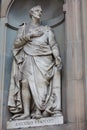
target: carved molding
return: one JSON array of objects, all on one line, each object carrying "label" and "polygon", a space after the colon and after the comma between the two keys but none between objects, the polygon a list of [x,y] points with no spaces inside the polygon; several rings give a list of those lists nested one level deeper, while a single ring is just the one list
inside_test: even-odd
[{"label": "carved molding", "polygon": [[[1,0],[1,13],[0,15],[1,19],[2,17],[6,17],[8,14],[11,7],[15,0]],[[65,3],[65,0],[64,1]],[[3,7],[4,7],[4,8],[3,9]]]},{"label": "carved molding", "polygon": [[[2,0],[1,3],[1,17],[0,15],[1,19],[2,17],[6,17],[6,16],[8,13],[10,8],[14,1],[15,0]],[[4,8],[3,9],[3,7],[4,7]]]}]

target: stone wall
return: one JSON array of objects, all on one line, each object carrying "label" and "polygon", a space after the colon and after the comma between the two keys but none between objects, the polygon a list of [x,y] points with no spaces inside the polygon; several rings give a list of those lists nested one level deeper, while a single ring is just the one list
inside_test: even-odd
[{"label": "stone wall", "polygon": [[[64,71],[64,79],[62,93],[62,104],[65,122],[64,125],[58,126],[39,127],[40,130],[48,129],[63,130],[86,130],[87,128],[87,121],[86,123],[87,117],[87,59],[86,61],[87,53],[87,43],[86,45],[87,39],[86,33],[87,25],[87,18],[86,14],[87,10],[87,0],[66,0],[63,7],[65,14],[65,46],[65,50]],[[1,10],[0,27],[1,28],[0,35],[0,61],[0,130],[5,130],[6,128],[6,124],[4,123],[3,114],[5,109],[3,109],[5,105],[5,101],[4,103],[3,100],[5,97],[5,93],[7,93],[7,89],[6,88],[4,92],[5,79],[4,81],[5,74],[5,70],[6,64],[5,65],[6,51],[6,33],[7,27],[6,29],[5,23],[7,23],[8,19],[7,15],[11,6],[11,0],[2,0],[1,6]],[[32,129],[32,130],[37,128],[29,128]]]}]

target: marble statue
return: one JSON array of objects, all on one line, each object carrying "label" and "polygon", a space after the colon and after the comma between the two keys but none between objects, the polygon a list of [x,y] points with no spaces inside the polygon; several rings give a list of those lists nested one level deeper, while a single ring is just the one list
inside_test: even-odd
[{"label": "marble statue", "polygon": [[40,20],[42,13],[42,11],[41,6],[36,6],[31,9],[30,9],[29,13],[31,18],[31,22],[29,23],[25,23],[21,24],[19,28],[17,37],[14,43],[13,50],[13,61],[11,77],[11,81],[9,91],[8,106],[9,110],[12,114],[11,120],[33,119],[38,119],[43,117],[59,116],[62,114],[61,109],[61,78],[60,73],[62,66],[61,59],[59,53],[59,52],[56,41],[55,42],[54,34],[49,26],[44,26],[40,24]]}]

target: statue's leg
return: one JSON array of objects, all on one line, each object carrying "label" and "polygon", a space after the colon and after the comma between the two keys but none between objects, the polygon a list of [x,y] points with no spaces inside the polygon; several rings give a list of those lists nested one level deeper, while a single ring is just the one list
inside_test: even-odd
[{"label": "statue's leg", "polygon": [[43,116],[45,117],[50,116],[57,116],[61,115],[61,80],[60,82],[61,78],[60,71],[58,71],[56,67],[55,67],[53,79],[52,78],[53,83],[52,88],[52,92],[49,100],[48,103],[46,110],[43,112]]},{"label": "statue's leg", "polygon": [[16,119],[20,120],[21,119],[30,118],[30,105],[31,95],[30,94],[28,81],[25,79],[23,80],[22,81],[22,96],[23,104],[24,112],[21,116],[16,118]]},{"label": "statue's leg", "polygon": [[54,114],[51,115],[54,116],[58,116],[62,114],[61,111],[61,74],[59,70],[56,69],[58,68],[55,68],[53,80],[53,86],[52,95],[54,96],[52,96],[54,100],[53,106],[54,110]]},{"label": "statue's leg", "polygon": [[10,121],[14,120],[18,117],[22,115],[22,113],[18,113],[20,114],[16,114],[10,118]]}]

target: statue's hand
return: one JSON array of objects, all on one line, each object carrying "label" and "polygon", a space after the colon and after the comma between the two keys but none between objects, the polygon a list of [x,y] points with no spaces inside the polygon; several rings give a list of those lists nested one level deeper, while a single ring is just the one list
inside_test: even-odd
[{"label": "statue's hand", "polygon": [[19,48],[20,46],[18,45],[22,42],[21,41],[20,39],[16,39],[16,41],[14,43],[14,48]]},{"label": "statue's hand", "polygon": [[16,40],[14,44],[14,48],[18,48],[24,46],[29,40],[30,39],[26,36],[23,36],[17,39]]},{"label": "statue's hand", "polygon": [[59,71],[62,67],[62,65],[61,58],[58,56],[55,60],[56,65]]},{"label": "statue's hand", "polygon": [[24,42],[25,41],[26,42],[30,40],[30,36],[28,35],[26,35],[21,38],[19,39]]},{"label": "statue's hand", "polygon": [[39,37],[43,35],[44,33],[41,31],[37,29],[38,30],[32,30],[30,33],[30,37]]}]

